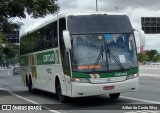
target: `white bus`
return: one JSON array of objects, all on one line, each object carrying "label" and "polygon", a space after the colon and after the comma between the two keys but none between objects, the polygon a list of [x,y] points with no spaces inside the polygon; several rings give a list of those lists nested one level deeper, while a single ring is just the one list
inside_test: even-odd
[{"label": "white bus", "polygon": [[[22,81],[28,88],[31,93],[35,92],[37,88],[38,89],[57,94],[60,101],[63,102],[65,101],[67,97],[80,97],[98,95],[105,94],[109,94],[110,98],[115,99],[119,97],[121,92],[135,91],[138,87],[138,70],[137,51],[134,32],[136,30],[132,28],[128,15],[120,14],[96,13],[87,13],[85,14],[72,14],[60,15],[55,19],[48,21],[31,31],[27,33],[21,37],[20,46],[20,51],[21,55],[20,59],[21,71],[21,75]],[[137,31],[140,35],[140,41],[141,46],[144,46],[144,32]]]}]

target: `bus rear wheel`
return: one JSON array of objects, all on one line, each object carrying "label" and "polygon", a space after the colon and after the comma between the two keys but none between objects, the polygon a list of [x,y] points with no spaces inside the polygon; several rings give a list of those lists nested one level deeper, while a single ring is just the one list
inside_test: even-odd
[{"label": "bus rear wheel", "polygon": [[62,91],[60,82],[59,79],[56,83],[56,93],[60,102],[63,103],[65,103],[67,101],[67,97],[63,95],[62,96]]},{"label": "bus rear wheel", "polygon": [[33,88],[32,81],[33,80],[29,79],[28,83],[27,87],[28,85],[28,91],[33,94],[37,93],[36,92],[36,89]]},{"label": "bus rear wheel", "polygon": [[120,93],[115,93],[113,94],[109,94],[110,98],[113,99],[118,99],[120,95]]}]

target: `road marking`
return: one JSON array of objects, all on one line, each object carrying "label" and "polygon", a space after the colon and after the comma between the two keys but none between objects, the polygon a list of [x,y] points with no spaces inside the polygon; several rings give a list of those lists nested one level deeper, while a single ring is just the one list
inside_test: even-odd
[{"label": "road marking", "polygon": [[11,94],[17,97],[27,101],[34,104],[38,104],[38,103],[28,99],[18,95],[10,92]]},{"label": "road marking", "polygon": [[29,102],[37,105],[40,105],[47,110],[53,113],[61,113],[61,112],[54,110],[48,110],[51,109],[45,106],[42,106],[42,105],[36,102],[29,99],[23,97],[11,92],[6,89],[2,88],[0,88],[2,90],[6,91],[15,96]]},{"label": "road marking", "polygon": [[[38,103],[31,100],[18,95],[10,92],[11,94],[17,97],[27,101],[34,104],[41,105]],[[61,113],[59,111],[53,110],[49,110],[51,108],[49,108],[45,106],[40,105],[43,107],[43,108],[48,109],[48,112],[49,111],[53,113]]]},{"label": "road marking", "polygon": [[123,96],[119,96],[122,98],[134,100],[139,101],[150,103],[155,104],[160,104],[160,102],[147,100],[135,98]]},{"label": "road marking", "polygon": [[6,89],[2,88],[0,88],[0,90],[8,91]]}]

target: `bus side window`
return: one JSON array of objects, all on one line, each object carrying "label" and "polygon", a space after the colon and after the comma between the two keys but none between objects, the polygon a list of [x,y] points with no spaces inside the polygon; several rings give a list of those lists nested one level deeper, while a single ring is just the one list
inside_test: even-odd
[{"label": "bus side window", "polygon": [[37,39],[38,37],[37,47],[37,51],[43,50],[42,49],[42,47],[43,43],[42,45],[43,40],[42,36],[43,37],[42,33],[43,34],[41,30],[39,30],[38,32]]},{"label": "bus side window", "polygon": [[51,29],[52,27],[51,32],[51,42],[50,40],[51,44],[51,45],[53,48],[58,47],[58,43],[57,30],[57,22],[55,22],[53,23]]},{"label": "bus side window", "polygon": [[41,36],[42,40],[42,50],[48,49],[48,45],[47,41],[48,43],[49,31],[49,26],[45,27],[44,29],[42,29],[41,33],[42,31],[42,38]]},{"label": "bus side window", "polygon": [[53,36],[52,31],[53,27],[50,25],[49,25],[45,28],[44,39],[44,47],[45,49],[49,49],[52,48],[52,34]]},{"label": "bus side window", "polygon": [[26,35],[24,38],[23,36],[20,40],[21,44],[20,45],[20,54],[25,54],[25,41]]},{"label": "bus side window", "polygon": [[62,33],[64,29],[65,31],[66,29],[66,20],[63,18],[59,20],[59,34],[60,46],[61,52],[62,64],[64,59],[65,47]]},{"label": "bus side window", "polygon": [[45,47],[45,43],[44,40],[42,40],[41,47],[41,48],[43,51]]},{"label": "bus side window", "polygon": [[29,47],[30,49],[29,42],[29,34],[28,37],[25,39],[27,39],[26,42],[26,53],[29,53]]},{"label": "bus side window", "polygon": [[37,51],[41,50],[42,46],[41,44],[42,42],[39,38],[37,45]]},{"label": "bus side window", "polygon": [[37,49],[38,39],[38,32],[35,32],[33,36],[34,40],[33,46],[34,45],[33,49],[34,53]]},{"label": "bus side window", "polygon": [[40,33],[41,37],[40,35],[41,44],[40,42],[41,46],[39,47],[42,47],[38,49],[43,50],[45,49],[45,42],[46,38],[45,40],[46,37],[45,32],[46,34],[45,30],[46,32],[46,28],[44,28],[40,30]]}]

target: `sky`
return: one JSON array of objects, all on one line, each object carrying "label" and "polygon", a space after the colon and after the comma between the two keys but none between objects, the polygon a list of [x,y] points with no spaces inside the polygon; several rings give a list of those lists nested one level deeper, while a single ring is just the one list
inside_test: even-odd
[{"label": "sky", "polygon": [[[97,0],[98,2],[98,11],[100,12],[117,13],[115,12],[127,14],[130,19],[133,27],[133,28],[141,30],[141,17],[160,17],[160,10],[159,3],[160,5],[160,0]],[[56,3],[60,6],[60,10],[59,13],[76,13],[91,12],[95,12],[96,10],[96,0],[58,0]],[[46,16],[48,17],[37,19],[33,19],[28,15],[27,14],[27,18],[22,20],[18,18],[16,18],[12,21],[17,22],[21,22],[24,24],[21,29],[20,32],[21,35],[33,29],[37,26],[46,21],[51,19],[55,17],[56,16],[50,15]],[[146,34],[145,36],[146,44],[144,48],[146,50],[155,49],[160,52],[160,34]],[[137,38],[137,46],[139,46],[139,41]],[[117,10],[116,12],[116,8],[117,6]]]}]

